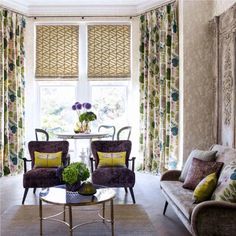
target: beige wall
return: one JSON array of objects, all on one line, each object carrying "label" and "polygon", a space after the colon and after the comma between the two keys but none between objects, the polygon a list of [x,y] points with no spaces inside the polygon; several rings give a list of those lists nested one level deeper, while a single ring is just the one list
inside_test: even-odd
[{"label": "beige wall", "polygon": [[212,66],[212,36],[208,27],[208,22],[213,18],[215,6],[215,2],[212,0],[182,0],[180,3],[180,41],[180,61],[183,61],[180,65],[181,91],[181,109],[180,119],[182,124],[180,137],[181,141],[181,147],[180,154],[183,158],[184,163],[192,149],[196,148],[203,149],[207,149],[214,143],[213,132],[214,97],[214,84]]},{"label": "beige wall", "polygon": [[235,3],[236,3],[236,0],[216,0],[215,13],[215,15],[219,15],[221,14],[229,8]]},{"label": "beige wall", "polygon": [[220,15],[235,3],[236,0],[179,0],[180,39],[180,92],[181,90],[180,99],[180,124],[180,157],[185,161],[192,149],[196,148],[203,149],[208,149],[212,144],[216,142],[214,138],[214,123],[214,82],[212,64],[213,60],[212,49],[212,37],[208,22],[216,15]]}]

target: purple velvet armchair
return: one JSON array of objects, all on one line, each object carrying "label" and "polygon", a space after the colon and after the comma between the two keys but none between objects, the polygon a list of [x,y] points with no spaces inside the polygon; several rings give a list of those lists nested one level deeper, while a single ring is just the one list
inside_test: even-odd
[{"label": "purple velvet armchair", "polygon": [[[133,188],[135,184],[135,178],[134,167],[135,157],[129,159],[130,154],[132,145],[131,141],[127,140],[115,141],[104,141],[98,140],[100,141],[93,141],[91,144],[92,154],[93,152],[93,158],[91,158],[91,162],[92,182],[95,184],[101,185],[109,187],[123,187],[127,194],[127,188],[129,188],[133,202],[135,204],[135,199],[134,195]],[[97,152],[103,152],[107,153],[112,152],[126,152],[126,167],[114,166],[112,167],[108,166],[103,167],[99,167],[99,158]],[[129,169],[129,161],[132,161],[132,165],[131,169]],[[95,162],[95,171],[93,167]]]},{"label": "purple velvet armchair", "polygon": [[[29,188],[33,188],[35,194],[36,188],[44,188],[51,187],[62,184],[60,179],[61,178],[57,177],[56,172],[57,168],[34,168],[34,160],[35,162],[34,153],[35,151],[40,152],[49,153],[53,153],[57,152],[62,151],[62,165],[64,166],[68,165],[69,161],[69,157],[68,153],[69,145],[68,141],[33,141],[29,142],[28,147],[31,159],[29,160],[23,157],[24,163],[23,188],[24,187],[25,189],[22,201],[22,204],[24,204],[25,199],[27,195]],[[27,162],[31,162],[31,170],[27,171]]]}]

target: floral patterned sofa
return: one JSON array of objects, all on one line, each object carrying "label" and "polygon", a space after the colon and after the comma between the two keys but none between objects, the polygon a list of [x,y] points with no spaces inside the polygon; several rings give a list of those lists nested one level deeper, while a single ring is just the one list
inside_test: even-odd
[{"label": "floral patterned sofa", "polygon": [[[177,170],[169,170],[162,175],[160,183],[161,190],[166,199],[166,203],[165,205],[163,214],[165,214],[166,209],[169,203],[172,206],[177,215],[189,231],[192,234],[198,236],[209,236],[213,235],[222,236],[230,236],[235,235],[236,229],[236,202],[234,203],[223,201],[210,200],[195,204],[193,200],[193,191],[182,187],[183,183],[184,182],[178,181],[182,171]],[[220,145],[214,145],[210,150],[217,151],[216,156],[216,161],[223,162],[224,166],[222,169],[227,165],[233,161],[236,161],[236,149],[234,149]]]}]

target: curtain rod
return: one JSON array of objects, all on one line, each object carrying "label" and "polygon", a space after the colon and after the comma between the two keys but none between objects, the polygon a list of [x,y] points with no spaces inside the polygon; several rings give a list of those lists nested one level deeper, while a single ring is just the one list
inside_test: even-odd
[{"label": "curtain rod", "polygon": [[146,11],[145,12],[134,15],[112,16],[105,16],[107,15],[99,16],[82,16],[84,15],[80,16],[73,16],[75,15],[69,16],[57,15],[47,16],[43,15],[43,16],[38,15],[32,16],[25,14],[19,11],[14,10],[8,7],[3,7],[3,9],[9,10],[13,12],[24,16],[30,18],[34,18],[36,19],[38,17],[43,18],[43,17],[47,18],[54,17],[81,17],[82,19],[87,18],[103,18],[101,17],[110,18],[128,18],[132,19],[133,17],[137,17],[147,13],[151,11],[167,5],[171,3],[177,2],[179,0],[168,0],[170,1],[165,1],[150,8]]}]

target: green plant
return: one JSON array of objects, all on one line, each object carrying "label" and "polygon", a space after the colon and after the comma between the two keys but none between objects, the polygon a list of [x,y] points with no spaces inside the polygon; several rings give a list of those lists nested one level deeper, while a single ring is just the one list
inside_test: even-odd
[{"label": "green plant", "polygon": [[[80,123],[93,121],[97,119],[97,117],[91,110],[90,112],[86,110],[92,109],[90,108],[93,106],[89,103],[84,103],[82,104],[78,102],[77,102],[72,106],[72,110],[75,110],[77,112],[79,119]],[[82,112],[81,114],[81,110],[84,110],[83,114]]]},{"label": "green plant", "polygon": [[90,175],[89,170],[85,164],[80,162],[77,162],[73,163],[64,168],[64,169],[62,172],[62,180],[66,183],[70,185],[72,185],[78,182],[79,181],[85,181]]},{"label": "green plant", "polygon": [[79,117],[79,121],[82,123],[83,122],[88,122],[93,121],[97,119],[96,115],[92,112],[86,112],[82,113]]}]

